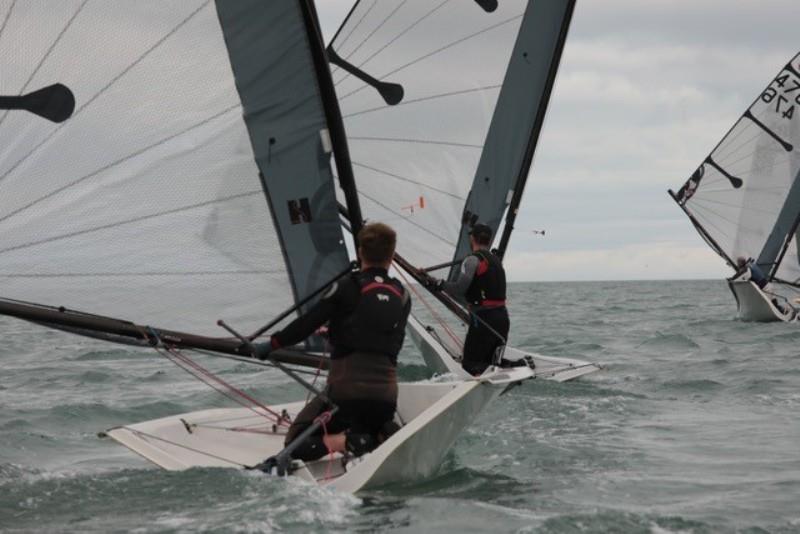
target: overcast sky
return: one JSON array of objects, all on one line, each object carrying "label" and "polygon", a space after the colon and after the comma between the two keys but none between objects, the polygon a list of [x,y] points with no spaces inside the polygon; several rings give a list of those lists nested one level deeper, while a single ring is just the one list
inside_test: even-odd
[{"label": "overcast sky", "polygon": [[[730,274],[721,259],[708,249],[666,190],[679,187],[780,69],[800,48],[800,0],[578,0],[547,118],[505,264],[512,280],[608,280],[690,278],[721,278]],[[326,36],[331,37],[353,0],[321,0],[317,3]],[[533,230],[547,230],[544,237],[533,234]]]}]

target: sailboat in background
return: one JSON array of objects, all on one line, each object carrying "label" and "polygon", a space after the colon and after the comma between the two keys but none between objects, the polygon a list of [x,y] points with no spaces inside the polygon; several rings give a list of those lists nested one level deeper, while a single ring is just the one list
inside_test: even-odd
[{"label": "sailboat in background", "polygon": [[720,255],[735,272],[727,281],[737,303],[739,318],[748,321],[792,321],[797,319],[796,297],[800,289],[800,261],[797,230],[800,222],[800,53],[787,63],[739,119],[677,193],[669,192],[713,251]]},{"label": "sailboat in background", "polygon": [[[332,70],[347,135],[360,204],[366,219],[392,222],[401,237],[397,266],[421,283],[432,271],[448,269],[454,277],[461,259],[469,254],[469,230],[477,221],[489,225],[497,236],[496,252],[501,258],[506,252],[543,122],[576,1],[532,2],[525,0],[474,3],[441,1],[358,0],[328,47]],[[469,377],[460,365],[465,325],[473,319],[462,304],[444,294],[419,294],[416,300],[425,303],[435,320],[428,325],[416,314],[409,319],[409,331],[432,371]],[[549,357],[508,348],[504,357],[531,362],[537,376],[563,381],[599,370],[599,365],[574,359]]]},{"label": "sailboat in background", "polygon": [[[276,470],[349,491],[431,475],[461,431],[496,397],[534,374],[529,368],[491,370],[476,379],[446,383],[401,384],[396,421],[402,427],[372,452],[356,459],[343,457],[304,464],[292,463],[283,442],[288,423],[304,403],[267,406],[200,366],[187,353],[215,355],[254,365],[252,342],[310,304],[323,289],[353,269],[341,225],[356,233],[363,220],[342,118],[312,0],[260,1],[96,2],[77,0],[58,4],[6,2],[0,3],[0,42],[7,51],[0,64],[3,75],[0,128],[0,313],[76,334],[152,349],[239,404],[240,408],[204,410],[111,429],[105,434],[166,469],[212,466],[244,467],[275,454]],[[266,365],[276,366],[313,392],[292,366],[327,367],[321,339],[297,348],[274,351]],[[474,1],[447,7],[487,17],[498,7],[492,1]],[[399,104],[398,90],[375,82],[386,98]],[[219,336],[218,316],[231,323],[220,323],[230,335]],[[337,192],[331,167],[332,155],[340,188]],[[440,27],[453,26],[453,18],[444,18]],[[264,314],[275,318],[263,326]]]}]

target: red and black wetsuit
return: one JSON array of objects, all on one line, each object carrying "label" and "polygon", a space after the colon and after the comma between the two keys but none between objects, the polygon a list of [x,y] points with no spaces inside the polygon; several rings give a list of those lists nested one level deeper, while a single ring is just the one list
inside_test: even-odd
[{"label": "red and black wetsuit", "polygon": [[463,296],[469,307],[471,314],[471,320],[465,341],[462,363],[462,367],[471,374],[478,375],[484,372],[487,367],[493,363],[497,349],[505,344],[510,327],[510,323],[506,305],[506,287],[505,272],[499,257],[485,249],[479,249],[465,259],[462,263],[461,272],[457,280],[445,284],[444,289],[454,295]]},{"label": "red and black wetsuit", "polygon": [[[332,285],[309,311],[272,336],[271,342],[274,348],[295,344],[307,338],[321,326],[328,323],[329,340],[333,346],[326,390],[327,395],[340,409],[327,427],[329,434],[348,430],[350,434],[375,437],[386,423],[392,420],[395,412],[398,392],[396,368],[397,358],[404,340],[406,323],[411,307],[410,297],[399,281],[389,277],[387,270],[380,268],[370,268],[347,277]],[[290,442],[320,414],[328,408],[322,400],[315,399],[298,414],[287,435],[286,444]],[[318,459],[327,452],[320,436],[310,440],[295,452],[295,458],[306,460]]]}]

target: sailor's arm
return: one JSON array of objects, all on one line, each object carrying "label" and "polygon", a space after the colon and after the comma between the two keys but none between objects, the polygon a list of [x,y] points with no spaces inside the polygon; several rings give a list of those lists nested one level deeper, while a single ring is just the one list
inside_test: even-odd
[{"label": "sailor's arm", "polygon": [[462,296],[466,294],[467,290],[472,282],[479,264],[479,260],[475,255],[470,255],[463,260],[461,266],[461,270],[457,279],[451,282],[444,282],[442,285],[442,289],[448,293],[455,296]]},{"label": "sailor's arm", "polygon": [[340,283],[334,283],[323,295],[317,303],[307,312],[290,323],[284,328],[271,336],[270,345],[272,349],[290,346],[300,342],[312,335],[317,329],[329,321],[333,316],[337,307],[340,288]]}]

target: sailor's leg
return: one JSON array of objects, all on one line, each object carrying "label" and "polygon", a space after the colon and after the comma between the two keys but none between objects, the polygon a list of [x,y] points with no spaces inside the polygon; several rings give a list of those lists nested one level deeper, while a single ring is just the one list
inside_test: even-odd
[{"label": "sailor's leg", "polygon": [[396,403],[382,400],[370,399],[360,399],[356,400],[350,400],[343,403],[350,415],[350,424],[348,429],[345,433],[344,447],[355,456],[360,456],[374,450],[380,443],[379,435],[388,423],[393,420],[396,409]]},{"label": "sailor's leg", "polygon": [[473,318],[465,340],[462,367],[471,374],[476,376],[482,374],[493,361],[497,348],[503,344],[508,335],[510,325],[507,311],[504,307],[488,310],[483,310],[474,312],[480,320]]}]

